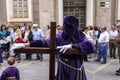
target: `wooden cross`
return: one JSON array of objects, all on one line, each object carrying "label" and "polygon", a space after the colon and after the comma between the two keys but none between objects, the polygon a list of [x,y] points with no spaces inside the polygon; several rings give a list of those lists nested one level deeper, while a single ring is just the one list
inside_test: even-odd
[{"label": "wooden cross", "polygon": [[[49,80],[55,80],[55,54],[60,54],[58,53],[63,54],[59,52],[59,49],[56,49],[56,22],[51,22],[51,26],[50,39],[50,48],[36,47],[27,47],[19,49],[15,49],[14,52],[15,54],[24,53],[30,54],[33,53],[39,53],[40,54],[41,53],[46,54],[50,54],[49,69]],[[63,53],[68,55],[70,54],[79,55],[81,55],[80,52],[81,54],[80,50],[76,49],[69,49],[65,52],[67,53]],[[80,54],[77,54],[78,53]]]}]

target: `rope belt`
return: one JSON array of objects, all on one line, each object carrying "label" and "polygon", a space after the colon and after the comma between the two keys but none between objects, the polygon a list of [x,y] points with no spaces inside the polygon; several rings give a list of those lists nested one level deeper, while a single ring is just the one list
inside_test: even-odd
[{"label": "rope belt", "polygon": [[80,68],[76,68],[65,63],[61,60],[59,58],[59,62],[72,69],[76,70],[78,72],[77,79],[78,80],[82,80],[82,73],[81,69],[83,65],[83,63]]},{"label": "rope belt", "polygon": [[7,79],[12,79],[17,77],[13,76],[11,77],[7,77]]}]

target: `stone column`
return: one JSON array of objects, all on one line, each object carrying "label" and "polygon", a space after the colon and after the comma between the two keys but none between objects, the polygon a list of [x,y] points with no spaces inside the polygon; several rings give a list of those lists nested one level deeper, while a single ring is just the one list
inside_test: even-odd
[{"label": "stone column", "polygon": [[7,20],[7,7],[6,2],[7,4],[6,0],[0,0],[0,25],[3,24],[7,24],[8,23]]},{"label": "stone column", "polygon": [[87,6],[86,9],[86,26],[91,25],[95,24],[94,23],[93,20],[94,22],[94,7],[93,9],[94,5],[94,0],[85,0],[87,1],[86,6]]},{"label": "stone column", "polygon": [[120,20],[120,0],[118,0],[118,7],[117,11],[118,9],[117,20]]},{"label": "stone column", "polygon": [[63,0],[58,0],[58,23],[59,25],[63,25]]},{"label": "stone column", "polygon": [[40,11],[39,6],[39,0],[32,0],[32,3],[33,7],[32,5],[33,11],[33,16],[32,14],[33,18],[33,23],[39,24],[40,19],[39,21],[40,17],[39,19],[39,9]]},{"label": "stone column", "polygon": [[[13,1],[11,0],[6,0],[6,10],[7,18],[6,17],[8,24],[12,18],[13,20],[13,8],[12,4],[13,6]],[[5,0],[4,0],[4,1],[5,1]]]}]

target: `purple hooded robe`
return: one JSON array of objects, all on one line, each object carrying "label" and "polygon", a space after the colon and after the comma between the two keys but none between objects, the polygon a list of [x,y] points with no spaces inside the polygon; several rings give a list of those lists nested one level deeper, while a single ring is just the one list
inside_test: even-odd
[{"label": "purple hooded robe", "polygon": [[[1,75],[0,80],[20,80],[20,76],[19,71],[16,67],[9,67],[7,68],[3,71]],[[9,77],[13,77],[14,78],[9,78]]]},{"label": "purple hooded robe", "polygon": [[[56,76],[56,80],[87,80],[84,69],[82,56],[83,55],[86,54],[95,52],[96,48],[95,48],[94,44],[89,41],[88,40],[82,32],[78,30],[78,20],[73,16],[66,16],[64,19],[63,27],[63,31],[57,34],[56,37],[56,45],[58,46],[70,44],[72,43],[77,45],[81,51],[82,53],[82,55],[68,55],[62,54],[58,54],[57,56],[57,60],[58,68]],[[30,46],[37,47],[49,47],[50,45],[50,40],[48,39],[44,40],[38,40],[30,42]]]}]

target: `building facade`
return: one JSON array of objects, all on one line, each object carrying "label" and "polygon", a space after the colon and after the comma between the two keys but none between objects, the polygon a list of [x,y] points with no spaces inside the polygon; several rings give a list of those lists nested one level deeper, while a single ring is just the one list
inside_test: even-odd
[{"label": "building facade", "polygon": [[104,24],[107,25],[108,30],[110,29],[111,25],[120,21],[120,0],[0,0],[0,24],[8,24],[19,23],[21,26],[23,23],[27,23],[30,24],[35,23],[39,24],[42,29],[45,30],[46,30],[46,25],[49,25],[51,21],[56,21],[58,25],[59,24],[62,25],[63,23],[63,17],[67,15],[73,15],[77,17],[79,21],[79,27],[80,29],[87,26],[88,25],[100,25]]}]

